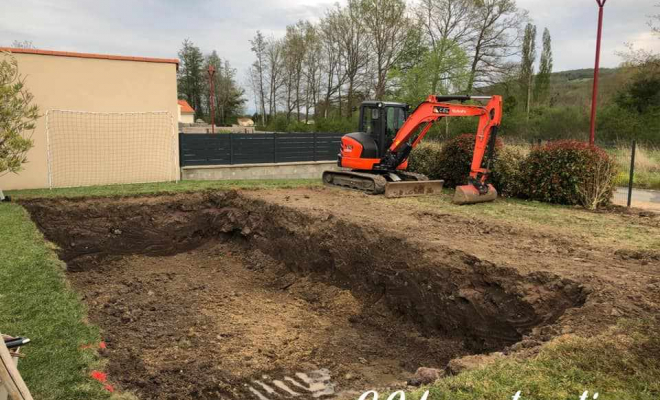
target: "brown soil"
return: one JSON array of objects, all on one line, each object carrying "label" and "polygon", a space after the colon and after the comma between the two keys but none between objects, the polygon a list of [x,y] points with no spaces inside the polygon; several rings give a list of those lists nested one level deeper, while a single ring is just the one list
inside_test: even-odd
[{"label": "brown soil", "polygon": [[134,390],[144,399],[189,398],[250,398],[250,388],[269,394],[257,381],[276,380],[323,368],[329,370],[338,391],[399,385],[421,366],[443,368],[452,357],[491,351],[508,351],[542,342],[562,333],[595,334],[622,316],[643,317],[657,312],[660,298],[660,271],[654,257],[620,252],[550,230],[529,231],[506,223],[494,225],[472,218],[444,215],[408,200],[391,200],[333,189],[297,189],[268,191],[203,193],[118,199],[34,200],[22,202],[48,239],[60,246],[59,255],[69,265],[69,278],[90,304],[90,319],[101,326],[107,339],[111,378],[125,390]]},{"label": "brown soil", "polygon": [[141,398],[245,398],[244,390],[267,374],[275,378],[325,368],[332,371],[334,383],[345,389],[365,385],[385,386],[404,379],[419,365],[443,365],[455,356],[467,353],[458,339],[424,337],[414,325],[394,314],[381,304],[366,304],[347,291],[315,280],[311,277],[292,274],[281,264],[257,250],[244,249],[233,243],[212,241],[195,250],[165,257],[127,256],[81,273],[69,274],[74,287],[83,294],[89,305],[91,321],[103,327],[110,360],[109,374],[124,387],[136,390]]}]

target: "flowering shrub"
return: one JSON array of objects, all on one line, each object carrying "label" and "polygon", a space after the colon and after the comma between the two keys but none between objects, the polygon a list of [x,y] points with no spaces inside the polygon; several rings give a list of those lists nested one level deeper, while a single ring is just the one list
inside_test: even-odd
[{"label": "flowering shrub", "polygon": [[616,173],[615,163],[607,153],[601,149],[583,142],[572,140],[565,140],[547,143],[546,145],[534,147],[521,166],[521,172],[522,186],[520,195],[529,199],[552,203],[571,205],[582,205],[591,209],[608,204],[612,198]]}]

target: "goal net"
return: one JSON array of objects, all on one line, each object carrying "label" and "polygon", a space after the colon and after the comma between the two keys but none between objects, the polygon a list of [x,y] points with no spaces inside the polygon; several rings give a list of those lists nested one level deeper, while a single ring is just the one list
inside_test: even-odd
[{"label": "goal net", "polygon": [[137,183],[172,181],[178,178],[176,162],[176,138],[173,119],[169,112],[108,113],[60,110],[49,110],[46,116],[46,130],[48,153],[48,175],[50,187],[69,187]]}]

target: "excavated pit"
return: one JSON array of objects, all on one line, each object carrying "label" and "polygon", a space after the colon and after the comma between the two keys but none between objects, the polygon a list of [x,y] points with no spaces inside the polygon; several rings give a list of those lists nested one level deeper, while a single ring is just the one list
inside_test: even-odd
[{"label": "excavated pit", "polygon": [[22,202],[47,239],[59,246],[59,257],[67,263],[69,279],[88,304],[91,321],[102,328],[108,349],[110,379],[143,399],[193,398],[198,399],[287,398],[293,392],[329,396],[341,392],[400,386],[419,366],[443,368],[449,360],[466,355],[502,350],[554,323],[567,309],[583,305],[586,295],[578,283],[546,273],[524,275],[476,258],[463,252],[439,246],[422,249],[405,238],[328,214],[322,219],[282,206],[248,198],[235,191],[116,199],[41,199]]}]

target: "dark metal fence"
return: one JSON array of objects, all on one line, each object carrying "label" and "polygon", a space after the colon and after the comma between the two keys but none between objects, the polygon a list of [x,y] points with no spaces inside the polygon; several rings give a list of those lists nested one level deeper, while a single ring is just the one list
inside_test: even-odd
[{"label": "dark metal fence", "polygon": [[337,133],[292,133],[216,134],[189,134],[179,133],[180,166],[219,165],[265,163],[274,163],[312,161],[326,161],[335,160],[339,152],[340,140],[343,134]]}]

